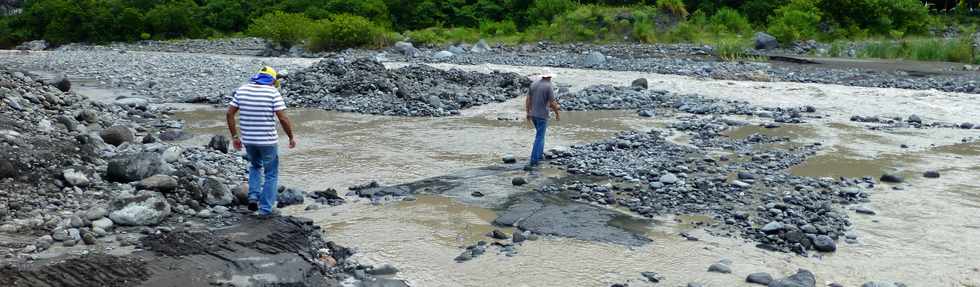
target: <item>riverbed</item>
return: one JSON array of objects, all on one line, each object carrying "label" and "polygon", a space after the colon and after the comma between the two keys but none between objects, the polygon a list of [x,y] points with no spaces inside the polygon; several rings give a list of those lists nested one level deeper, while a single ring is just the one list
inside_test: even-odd
[{"label": "riverbed", "polygon": [[[349,204],[305,212],[302,206],[288,208],[285,213],[311,217],[324,227],[329,239],[358,250],[357,259],[369,264],[390,263],[402,270],[396,277],[414,286],[602,286],[627,282],[632,286],[648,286],[639,272],[653,271],[667,276],[660,286],[681,286],[691,281],[713,286],[751,286],[743,281],[748,273],[769,272],[780,278],[802,268],[815,272],[819,284],[835,282],[854,287],[868,281],[898,281],[914,286],[980,286],[980,250],[974,243],[980,236],[980,185],[974,178],[980,167],[980,143],[961,143],[964,138],[980,136],[977,130],[907,128],[881,131],[847,120],[852,115],[906,116],[914,113],[932,121],[960,122],[980,118],[980,101],[973,95],[928,91],[867,88],[814,84],[720,81],[643,73],[564,69],[554,69],[557,83],[575,90],[594,84],[624,85],[641,76],[650,80],[651,88],[747,101],[762,106],[814,105],[826,117],[803,124],[767,130],[751,126],[730,132],[733,137],[759,132],[787,136],[800,143],[822,142],[824,147],[820,154],[792,169],[793,174],[817,177],[876,177],[885,172],[898,172],[908,179],[899,191],[891,185],[878,185],[868,206],[878,212],[873,216],[849,213],[859,240],[853,244],[841,244],[837,252],[806,257],[765,251],[739,239],[715,237],[693,228],[692,217],[658,217],[642,230],[654,243],[637,247],[553,237],[523,243],[514,257],[491,253],[464,263],[452,261],[465,245],[485,237],[495,216],[493,204],[465,204],[463,199],[440,196],[420,196],[414,201],[390,201],[378,204],[348,196]],[[281,184],[312,190],[335,188],[345,193],[346,187],[375,180],[385,184],[398,184],[466,169],[494,165],[507,153],[526,158],[533,135],[519,119],[521,104],[519,99],[465,111],[462,116],[445,118],[397,118],[299,109],[291,112],[300,146],[292,151],[282,147]],[[633,111],[568,112],[549,129],[548,147],[567,146],[601,140],[622,131],[661,128],[674,119],[667,117],[641,118]],[[177,114],[197,136],[185,143],[203,145],[211,134],[225,133],[223,109],[201,109]],[[544,68],[487,65],[455,66],[440,64],[435,67],[485,71],[500,70],[531,74]],[[707,266],[722,259],[733,260],[733,274],[707,273]],[[942,179],[924,179],[920,174],[926,170],[940,170]],[[689,241],[677,235],[683,231],[696,235],[701,241]],[[515,192],[511,187],[500,192]]]}]

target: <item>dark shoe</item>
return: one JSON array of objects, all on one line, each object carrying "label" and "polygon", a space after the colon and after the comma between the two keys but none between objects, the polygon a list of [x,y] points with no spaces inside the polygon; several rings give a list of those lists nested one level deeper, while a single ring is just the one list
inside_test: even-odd
[{"label": "dark shoe", "polygon": [[249,202],[248,205],[248,210],[251,211],[258,211],[258,203],[256,202]]}]

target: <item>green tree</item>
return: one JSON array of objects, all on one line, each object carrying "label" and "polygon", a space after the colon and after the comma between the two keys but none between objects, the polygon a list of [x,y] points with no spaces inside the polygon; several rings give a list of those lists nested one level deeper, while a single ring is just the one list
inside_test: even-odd
[{"label": "green tree", "polygon": [[319,51],[354,47],[371,46],[376,47],[387,44],[386,33],[384,28],[372,22],[365,17],[348,14],[338,14],[329,19],[320,20],[314,32],[309,45],[310,50]]},{"label": "green tree", "polygon": [[162,3],[157,5],[146,13],[145,18],[146,24],[152,34],[156,38],[166,39],[177,38],[195,38],[205,36],[203,23],[201,15],[203,14],[201,9],[193,0],[173,0],[166,3]]}]

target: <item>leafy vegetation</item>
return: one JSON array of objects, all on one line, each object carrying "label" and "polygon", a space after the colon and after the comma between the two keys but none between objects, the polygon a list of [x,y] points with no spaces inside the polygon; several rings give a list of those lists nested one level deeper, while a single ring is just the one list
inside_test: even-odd
[{"label": "leafy vegetation", "polygon": [[[244,34],[266,38],[285,46],[306,43],[310,48],[325,49],[380,45],[404,37],[418,44],[439,45],[458,42],[474,42],[480,38],[509,43],[542,41],[571,42],[684,42],[720,45],[726,52],[731,47],[748,45],[754,31],[767,31],[785,45],[802,40],[826,41],[884,39],[880,47],[870,47],[862,54],[930,59],[963,59],[967,53],[963,41],[924,40],[931,32],[944,31],[946,27],[971,26],[980,22],[977,0],[955,1],[919,0],[247,0],[30,0],[23,3],[22,14],[0,17],[0,47],[8,47],[27,40],[44,39],[56,45],[74,42],[98,43],[152,39],[203,38],[232,36]],[[830,49],[841,54],[845,49],[834,43]]]}]

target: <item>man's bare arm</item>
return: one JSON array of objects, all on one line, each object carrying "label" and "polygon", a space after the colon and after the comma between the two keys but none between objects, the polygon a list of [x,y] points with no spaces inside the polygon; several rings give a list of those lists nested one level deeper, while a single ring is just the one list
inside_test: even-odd
[{"label": "man's bare arm", "polygon": [[294,148],[296,144],[295,141],[292,127],[291,123],[284,110],[282,110],[275,113],[277,117],[289,139],[289,147]]},{"label": "man's bare arm", "polygon": [[557,101],[553,97],[551,101],[549,101],[549,108],[555,113],[556,119],[560,121],[560,107]]},{"label": "man's bare arm", "polygon": [[226,115],[226,120],[229,131],[232,138],[238,138],[237,123],[235,117],[239,110],[239,108],[234,106],[229,106]]}]

